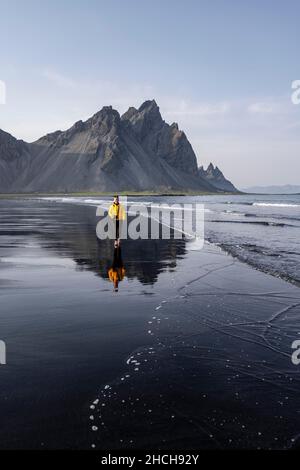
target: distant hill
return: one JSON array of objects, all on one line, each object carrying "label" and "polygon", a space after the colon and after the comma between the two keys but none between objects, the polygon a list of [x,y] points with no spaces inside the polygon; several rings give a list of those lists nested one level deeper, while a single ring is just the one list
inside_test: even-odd
[{"label": "distant hill", "polygon": [[272,186],[255,186],[243,189],[244,192],[252,193],[271,194],[299,194],[300,192],[300,185],[277,185],[279,186],[274,185]]},{"label": "distant hill", "polygon": [[196,156],[184,132],[178,129],[176,122],[169,126],[162,118],[155,100],[144,102],[139,109],[131,108],[122,116],[110,106],[104,107],[85,122],[79,121],[66,131],[57,131],[46,135],[32,143],[27,143],[12,136],[0,129],[0,193],[25,192],[81,192],[85,191],[112,192],[132,190],[133,191],[199,191],[213,192],[236,191],[235,187],[225,179],[218,168],[211,167],[206,171],[198,170]]}]

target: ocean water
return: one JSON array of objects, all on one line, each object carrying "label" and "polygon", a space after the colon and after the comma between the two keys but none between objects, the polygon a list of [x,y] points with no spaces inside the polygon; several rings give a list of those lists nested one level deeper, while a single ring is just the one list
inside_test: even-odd
[{"label": "ocean water", "polygon": [[[260,270],[284,279],[300,286],[300,195],[254,195],[221,196],[182,196],[132,197],[128,198],[128,204],[134,203],[158,204],[194,203],[205,204],[205,220],[204,231],[206,241],[217,245],[238,259]],[[93,198],[75,197],[73,198],[43,198],[50,202],[65,203],[89,205],[102,205],[107,207],[109,198]]]},{"label": "ocean water", "polygon": [[206,236],[208,240],[219,245],[234,256],[260,270],[285,279],[298,285],[300,284],[300,272],[299,268],[300,258],[300,195],[289,195],[285,196],[268,195],[264,196],[248,195],[247,196],[225,197],[214,197],[204,203],[212,211],[206,215]]}]

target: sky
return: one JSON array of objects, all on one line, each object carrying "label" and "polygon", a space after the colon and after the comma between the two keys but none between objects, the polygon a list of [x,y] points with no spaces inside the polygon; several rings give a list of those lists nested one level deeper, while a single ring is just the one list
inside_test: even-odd
[{"label": "sky", "polygon": [[292,82],[300,79],[299,55],[300,33],[300,2],[296,0],[150,0],[42,0],[0,0],[0,82],[5,83],[6,93],[5,104],[0,104],[0,128],[26,141],[33,141],[46,133],[59,129],[64,130],[80,119],[86,119],[105,105],[111,105],[122,114],[130,106],[138,107],[147,99],[155,99],[160,108],[162,116],[169,123],[176,122],[186,134],[193,147],[200,165],[216,164],[235,185],[241,188],[253,185],[300,184],[300,106],[292,102]]}]

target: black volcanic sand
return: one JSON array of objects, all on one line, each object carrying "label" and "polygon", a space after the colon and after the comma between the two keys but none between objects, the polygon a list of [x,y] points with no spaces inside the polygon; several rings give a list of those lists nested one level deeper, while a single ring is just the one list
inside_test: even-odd
[{"label": "black volcanic sand", "polygon": [[254,270],[224,254],[213,246],[207,246],[201,251],[191,251],[193,245],[182,240],[123,241],[122,254],[126,276],[115,293],[107,273],[113,262],[113,245],[112,241],[98,242],[95,233],[95,207],[29,200],[1,200],[0,205],[0,288],[1,310],[0,337],[7,345],[7,365],[0,365],[0,448],[86,448],[107,449],[132,448],[177,449],[228,448],[294,448],[299,446],[300,421],[299,368],[291,363],[291,343],[300,337],[300,292],[298,288]]}]

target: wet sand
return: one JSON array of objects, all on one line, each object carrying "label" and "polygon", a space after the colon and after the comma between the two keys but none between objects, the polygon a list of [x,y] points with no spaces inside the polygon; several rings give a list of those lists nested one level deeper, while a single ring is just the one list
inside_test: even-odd
[{"label": "wet sand", "polygon": [[291,345],[300,333],[300,289],[250,268],[208,244],[202,251],[193,251],[185,240],[123,241],[122,252],[125,275],[116,293],[107,275],[113,263],[113,242],[98,242],[95,235],[95,208],[30,200],[2,200],[0,204],[0,282],[1,320],[0,337],[7,345],[7,365],[0,366],[1,448],[80,448],[113,449],[126,448],[181,449],[234,448],[293,448],[298,446],[300,401],[298,391],[300,367],[291,363]]}]

